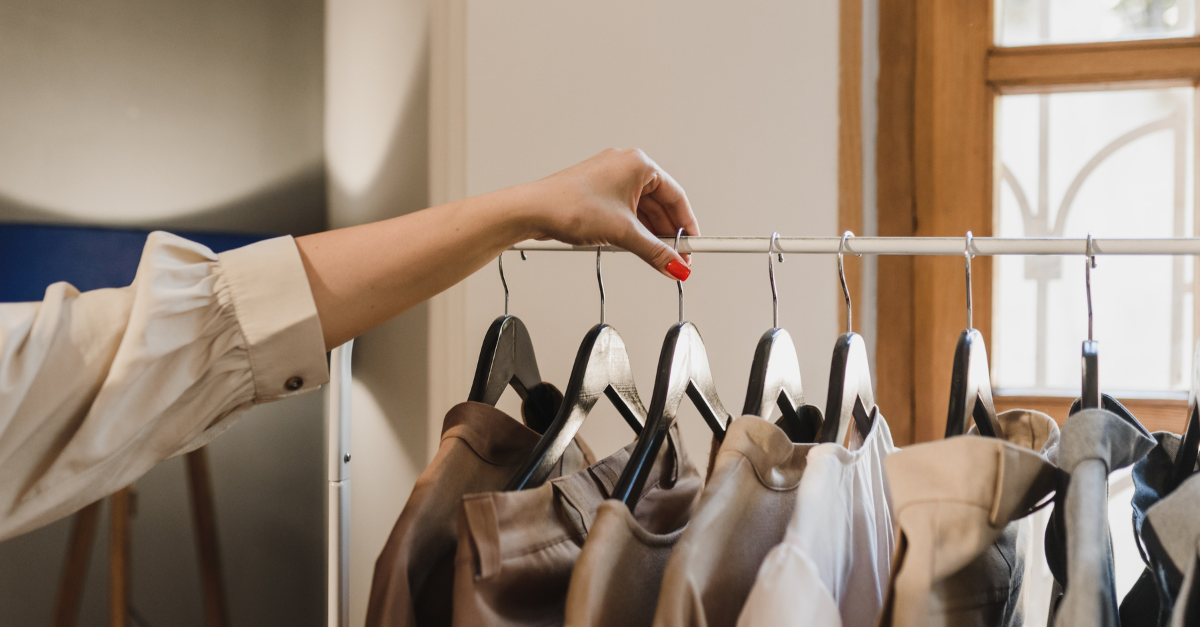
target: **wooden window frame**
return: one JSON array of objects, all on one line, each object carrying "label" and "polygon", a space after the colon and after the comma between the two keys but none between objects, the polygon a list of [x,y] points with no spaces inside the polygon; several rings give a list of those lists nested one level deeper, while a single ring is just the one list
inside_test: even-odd
[{"label": "wooden window frame", "polygon": [[[999,94],[1120,87],[1159,82],[1200,84],[1200,37],[1006,48],[993,46],[994,16],[992,1],[932,0],[879,0],[879,78],[877,88],[878,120],[876,152],[877,225],[880,236],[964,236],[969,229],[978,237],[992,236],[996,188],[993,155],[994,102]],[[946,418],[954,346],[963,327],[965,291],[961,258],[933,257],[880,256],[877,261],[876,396],[899,444],[941,439]],[[842,42],[841,101],[841,139],[839,217],[842,228],[861,226],[861,180],[848,171],[861,165],[861,155],[852,155],[853,127],[859,122],[851,99],[859,94],[858,74],[846,62],[861,64],[861,45],[856,52]],[[1188,402],[1181,400],[1122,398],[1148,429],[1180,431]],[[978,256],[973,264],[975,324],[986,340],[991,340],[992,258]],[[995,398],[998,411],[1020,407],[1044,411],[1062,422],[1073,398],[1004,396]],[[862,19],[860,2],[842,0],[842,38],[862,32],[849,21]]]}]

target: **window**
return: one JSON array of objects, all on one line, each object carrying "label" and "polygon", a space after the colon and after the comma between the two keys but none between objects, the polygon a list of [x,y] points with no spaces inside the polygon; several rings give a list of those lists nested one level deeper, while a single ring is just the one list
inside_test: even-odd
[{"label": "window", "polygon": [[[1170,237],[1196,235],[1196,86],[1200,79],[1200,37],[1196,37],[1196,0],[996,0],[992,3],[955,0],[880,0],[877,176],[879,234],[887,236],[963,236],[969,228],[978,236]],[[1149,429],[1179,429],[1183,425],[1197,326],[1195,262],[1187,257],[1102,257],[1093,275],[1095,338],[1101,342],[1101,387],[1126,402]],[[1062,420],[1079,387],[1079,350],[1088,330],[1082,257],[978,257],[975,266],[975,321],[987,340],[998,409],[1020,406],[1043,410]],[[901,442],[940,438],[946,417],[953,346],[962,324],[961,260],[881,258],[878,263],[877,394]]]},{"label": "window", "polygon": [[[1194,232],[1192,90],[1191,86],[1113,91],[1002,95],[997,100],[995,160],[998,170],[998,201],[993,210],[997,237],[1085,237],[1089,231],[1099,237],[1180,237]],[[1092,276],[1096,339],[1103,343],[1105,388],[1129,395],[1188,389],[1192,352],[1182,348],[1193,344],[1192,270],[1183,257],[1105,257]],[[1087,337],[1083,261],[1051,256],[1010,257],[995,259],[992,358],[994,382],[1002,394],[1075,394],[1078,384],[1079,343]]]}]

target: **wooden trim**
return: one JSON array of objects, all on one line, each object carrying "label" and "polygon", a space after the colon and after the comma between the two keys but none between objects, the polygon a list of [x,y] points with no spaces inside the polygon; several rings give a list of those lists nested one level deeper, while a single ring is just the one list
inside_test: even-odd
[{"label": "wooden trim", "polygon": [[[983,81],[992,37],[992,3],[955,0],[916,0],[916,22],[913,125],[914,198],[917,236],[964,236],[969,229],[981,238],[992,234],[993,181],[992,160],[992,120],[995,92]],[[943,437],[953,359],[957,338],[965,326],[965,278],[962,258],[925,256],[913,258],[913,371],[914,441],[921,442]],[[975,326],[987,340],[990,333],[992,259],[980,256],[973,263]]]},{"label": "wooden trim", "polygon": [[109,581],[109,627],[125,627],[128,623],[131,594],[131,520],[133,515],[134,499],[134,489],[130,486],[117,491],[110,496]]},{"label": "wooden trim", "polygon": [[[1168,431],[1176,433],[1182,432],[1187,414],[1188,402],[1184,400],[1164,399],[1134,399],[1118,399],[1150,431]],[[997,411],[1004,411],[1012,409],[1030,409],[1040,411],[1051,416],[1060,424],[1066,419],[1070,406],[1074,399],[1066,397],[1018,396],[996,396],[994,400]]]},{"label": "wooden trim", "polygon": [[[915,3],[911,0],[879,0],[879,76],[877,86],[877,106],[878,116],[876,154],[877,209],[878,234],[882,236],[913,236],[916,228],[913,156],[913,109],[915,57]],[[901,445],[914,443],[913,346],[913,258],[908,256],[881,256],[877,258],[876,304],[877,312],[875,373],[877,402],[884,411],[895,442]]]},{"label": "wooden trim", "polygon": [[1172,39],[1018,47],[992,48],[988,53],[986,81],[995,88],[1005,90],[1036,87],[1133,82],[1161,81],[1183,79],[1193,82],[1200,81],[1200,37]]},{"label": "wooden trim", "polygon": [[[838,220],[839,234],[848,230],[858,235],[863,235],[862,85],[862,0],[840,0],[839,29],[839,82],[838,99],[839,115],[838,138]],[[851,256],[845,256],[844,263],[847,284],[853,303],[861,303],[862,273],[861,263]],[[846,327],[846,312],[844,306],[838,306],[839,331]],[[843,301],[839,284],[837,301],[840,305]]]},{"label": "wooden trim", "polygon": [[186,454],[186,460],[189,489],[194,525],[197,554],[199,564],[206,622],[207,627],[224,627],[229,624],[227,603],[225,595],[219,548],[214,496],[206,448],[202,447]]},{"label": "wooden trim", "polygon": [[[430,4],[429,175],[430,207],[463,199],[467,194],[466,171],[466,106],[467,25],[466,0],[436,0]],[[428,316],[428,358],[426,459],[432,459],[438,449],[445,413],[466,396],[474,362],[466,342],[467,310],[467,285],[465,280],[430,298]]]},{"label": "wooden trim", "polygon": [[77,622],[87,575],[101,505],[101,501],[95,501],[75,514],[62,575],[51,622],[52,627],[74,627]]}]

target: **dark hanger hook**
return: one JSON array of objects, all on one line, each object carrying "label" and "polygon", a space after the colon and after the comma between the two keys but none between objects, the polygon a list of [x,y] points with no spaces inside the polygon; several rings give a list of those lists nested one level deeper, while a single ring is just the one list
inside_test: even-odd
[{"label": "dark hanger hook", "polygon": [[[846,246],[846,242],[848,238],[854,237],[852,231],[846,230],[842,236],[838,251],[838,268],[839,276],[845,300],[846,312],[846,333],[852,332],[852,313],[851,300],[844,272],[843,257]],[[861,258],[861,253],[855,255]]]},{"label": "dark hanger hook", "polygon": [[973,309],[972,286],[971,267],[973,235],[969,229],[966,234],[966,246],[964,252],[966,276],[966,285],[967,325],[967,329],[973,329]]},{"label": "dark hanger hook", "polygon": [[[773,328],[779,328],[779,308],[777,287],[774,272],[774,261],[773,257],[774,253],[775,243],[779,236],[776,230],[772,234],[768,249],[769,271],[769,276],[771,288],[773,309]],[[784,260],[783,253],[779,252],[778,257],[781,264]]]},{"label": "dark hanger hook", "polygon": [[1090,270],[1096,267],[1096,261],[1093,247],[1092,234],[1088,232],[1087,237],[1085,255],[1087,256],[1085,260],[1085,281],[1087,301],[1088,323],[1088,342],[1093,341],[1093,332],[1094,328],[1093,319],[1093,311],[1091,281],[1090,278],[1091,274]]},{"label": "dark hanger hook", "polygon": [[[684,301],[683,282],[679,280],[676,280],[677,285],[679,302],[679,321],[680,323],[684,322]],[[683,227],[679,228],[675,237],[674,246],[675,251],[678,252],[680,238],[684,230]]]},{"label": "dark hanger hook", "polygon": [[502,251],[498,257],[498,265],[500,278],[504,291],[504,314],[507,318],[509,314],[509,290],[504,273],[503,260],[503,253]]},{"label": "dark hanger hook", "polygon": [[602,326],[605,322],[605,317],[606,299],[601,267],[601,253],[602,247],[597,246],[596,266],[597,278],[600,296],[600,323]]},{"label": "dark hanger hook", "polygon": [[[506,281],[503,264],[503,253],[502,251],[498,257],[498,265],[500,277],[504,291],[505,302],[504,313],[506,317],[509,315],[509,298],[510,300],[509,288]],[[520,253],[521,258],[523,261],[527,260],[526,252],[522,250]]]}]

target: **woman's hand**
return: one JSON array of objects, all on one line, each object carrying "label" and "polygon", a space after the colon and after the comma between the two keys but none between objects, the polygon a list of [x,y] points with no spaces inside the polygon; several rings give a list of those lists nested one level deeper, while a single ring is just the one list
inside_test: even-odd
[{"label": "woman's hand", "polygon": [[690,274],[689,261],[655,236],[674,236],[681,227],[686,235],[699,236],[700,231],[686,194],[680,185],[640,150],[620,150],[608,149],[589,159],[530,185],[537,206],[533,213],[531,238],[552,239],[579,246],[614,245],[634,253],[665,275],[685,281]]},{"label": "woman's hand", "polygon": [[297,238],[296,243],[305,267],[328,349],[338,346],[457,283],[518,242],[528,238],[553,239],[584,246],[613,245],[633,252],[664,274],[684,281],[691,272],[687,261],[654,235],[673,236],[680,227],[689,235],[699,235],[699,229],[683,189],[640,150],[607,150],[577,165],[536,182],[503,189],[386,220]]}]

